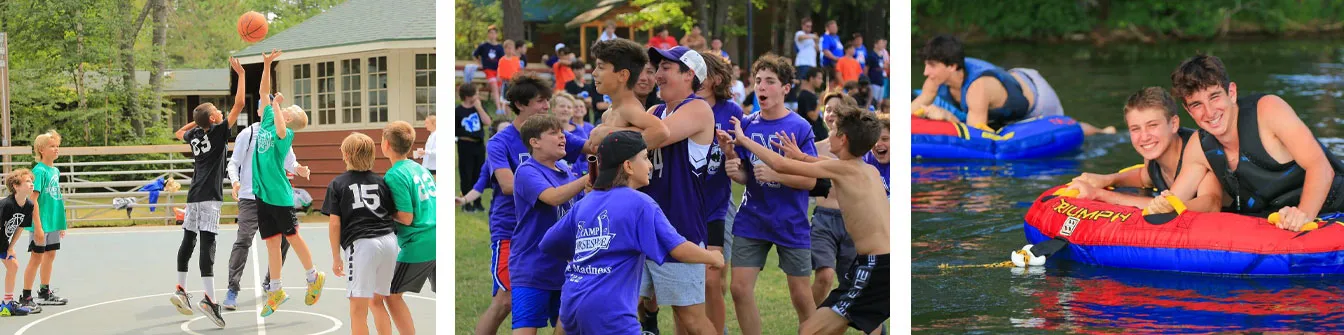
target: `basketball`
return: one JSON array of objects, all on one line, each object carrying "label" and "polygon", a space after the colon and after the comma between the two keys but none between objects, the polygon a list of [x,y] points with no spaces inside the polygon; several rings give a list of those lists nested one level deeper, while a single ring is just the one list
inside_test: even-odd
[{"label": "basketball", "polygon": [[237,30],[240,36],[246,41],[250,43],[255,43],[265,38],[268,30],[268,23],[265,17],[260,13],[253,11],[249,11],[240,17],[237,24]]}]

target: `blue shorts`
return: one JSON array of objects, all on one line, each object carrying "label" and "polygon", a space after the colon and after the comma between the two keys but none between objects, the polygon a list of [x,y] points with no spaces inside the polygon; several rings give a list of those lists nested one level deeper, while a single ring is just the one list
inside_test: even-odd
[{"label": "blue shorts", "polygon": [[512,293],[512,329],[554,327],[558,324],[561,290],[546,290],[524,287],[514,287]]}]

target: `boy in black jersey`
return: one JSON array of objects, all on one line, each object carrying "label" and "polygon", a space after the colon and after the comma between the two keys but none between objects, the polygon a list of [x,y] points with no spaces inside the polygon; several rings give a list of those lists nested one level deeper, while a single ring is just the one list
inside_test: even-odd
[{"label": "boy in black jersey", "polygon": [[[192,185],[189,190],[183,226],[184,234],[177,256],[177,274],[178,284],[171,301],[183,315],[192,315],[190,297],[184,289],[188,265],[199,233],[201,244],[200,266],[204,289],[204,297],[199,304],[199,309],[219,327],[223,328],[225,324],[220,314],[220,305],[212,298],[214,290],[213,271],[215,248],[215,241],[221,214],[223,173],[230,131],[234,125],[245,103],[244,90],[239,89],[226,122],[217,108],[212,103],[204,103],[194,108],[193,121],[177,131],[176,136],[190,145],[194,158],[194,172]],[[230,58],[230,62],[234,71],[238,73],[238,88],[246,83],[245,72],[238,60]]]},{"label": "boy in black jersey", "polygon": [[[30,198],[34,191],[33,174],[29,169],[19,169],[10,173],[4,180],[5,186],[11,195],[0,200],[0,227],[4,238],[0,240],[0,258],[3,262],[5,267],[4,297],[0,305],[0,317],[7,316],[22,316],[32,313],[41,312],[39,307],[22,306],[14,300],[13,292],[18,271],[16,256],[13,246],[17,244],[19,235],[18,230],[25,227],[33,227],[33,220],[34,204]],[[43,234],[39,225],[35,234]]]},{"label": "boy in black jersey", "polygon": [[[386,297],[390,295],[397,259],[400,249],[394,231],[392,192],[381,176],[372,172],[374,161],[374,141],[363,133],[353,133],[344,139],[340,148],[347,171],[334,179],[328,186],[322,212],[329,216],[329,232],[334,275],[345,276],[344,269],[350,269],[346,295],[350,300],[350,314],[352,334],[369,334],[366,317],[369,313],[372,299],[376,295]],[[391,334],[391,320],[386,311],[374,309],[374,323],[379,334]]]}]

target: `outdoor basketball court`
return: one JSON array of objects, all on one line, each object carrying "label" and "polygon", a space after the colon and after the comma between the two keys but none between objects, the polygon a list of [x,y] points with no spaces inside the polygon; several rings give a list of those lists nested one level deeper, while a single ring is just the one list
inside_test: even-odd
[{"label": "outdoor basketball court", "polygon": [[[309,244],[316,268],[328,274],[324,292],[319,302],[313,306],[305,306],[303,271],[292,250],[283,271],[283,282],[291,298],[268,318],[259,318],[259,307],[264,300],[259,286],[264,271],[265,246],[260,240],[255,240],[242,278],[237,311],[222,311],[227,326],[220,330],[199,311],[190,316],[179,314],[168,299],[175,285],[176,251],[182,239],[181,228],[177,226],[78,229],[69,231],[58,254],[52,276],[56,294],[70,300],[67,306],[43,306],[42,313],[19,317],[0,318],[0,333],[21,335],[32,334],[333,334],[350,333],[345,278],[331,274],[332,261],[326,224],[303,224],[299,232]],[[405,298],[413,314],[417,332],[431,334],[436,330],[435,305],[436,295],[427,282],[420,294],[406,293]],[[227,290],[227,262],[236,234],[236,225],[223,225],[217,239],[215,270],[216,299],[222,302]],[[192,257],[186,288],[193,297],[193,309],[202,296],[198,261],[199,247]],[[15,296],[22,292],[23,279],[21,271],[16,280]],[[20,252],[20,272],[27,263],[27,254]],[[26,245],[27,233],[20,241]],[[374,331],[369,317],[370,332]]]}]

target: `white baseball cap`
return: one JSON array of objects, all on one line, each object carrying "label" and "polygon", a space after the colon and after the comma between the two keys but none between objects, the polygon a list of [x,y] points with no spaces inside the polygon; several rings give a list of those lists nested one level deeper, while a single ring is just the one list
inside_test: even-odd
[{"label": "white baseball cap", "polygon": [[684,46],[678,46],[668,49],[660,49],[653,47],[648,48],[648,55],[650,63],[656,67],[663,59],[673,60],[690,68],[698,79],[703,83],[706,79],[707,75],[707,66],[703,58],[699,53]]}]

